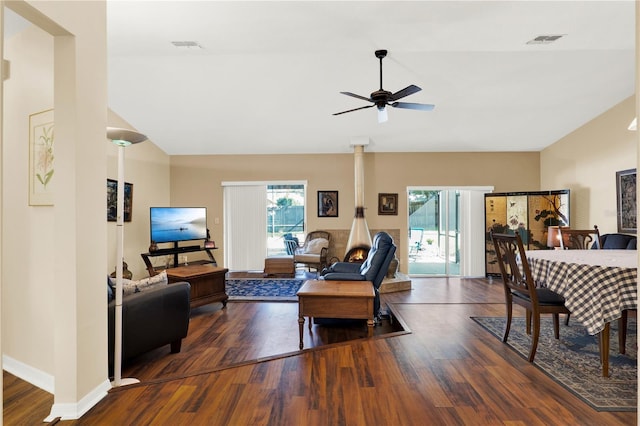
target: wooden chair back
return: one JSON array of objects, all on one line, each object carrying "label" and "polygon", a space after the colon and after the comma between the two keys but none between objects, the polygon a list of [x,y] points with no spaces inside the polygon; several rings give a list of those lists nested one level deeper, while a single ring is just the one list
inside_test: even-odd
[{"label": "wooden chair back", "polygon": [[537,294],[535,290],[535,285],[531,277],[530,268],[525,254],[525,250],[521,239],[518,233],[512,234],[492,234],[492,237],[505,290],[507,297],[511,297],[512,292],[529,299],[532,305],[537,303]]},{"label": "wooden chair back", "polygon": [[579,230],[580,229],[560,228],[560,238],[561,249],[579,249],[583,250],[593,248],[594,246],[601,250],[602,244],[597,226],[594,226],[593,230],[589,229]]}]

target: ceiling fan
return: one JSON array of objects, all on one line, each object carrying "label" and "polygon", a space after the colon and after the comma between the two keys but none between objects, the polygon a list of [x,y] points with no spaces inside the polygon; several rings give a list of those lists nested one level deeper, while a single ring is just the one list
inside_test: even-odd
[{"label": "ceiling fan", "polygon": [[381,123],[388,120],[386,106],[389,105],[395,108],[411,109],[416,110],[429,111],[434,109],[435,105],[429,104],[412,103],[404,102],[398,102],[398,100],[422,90],[421,88],[415,85],[411,85],[395,93],[388,92],[382,88],[382,60],[387,54],[387,50],[376,50],[375,55],[380,60],[380,89],[371,93],[369,98],[349,92],[339,92],[342,94],[371,102],[373,104],[341,112],[335,113],[332,115],[338,115],[363,109],[370,108],[376,106],[378,110],[378,122]]}]

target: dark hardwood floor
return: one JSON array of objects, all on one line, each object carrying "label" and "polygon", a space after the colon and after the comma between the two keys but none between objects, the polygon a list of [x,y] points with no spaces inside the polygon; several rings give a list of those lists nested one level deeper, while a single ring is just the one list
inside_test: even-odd
[{"label": "dark hardwood floor", "polygon": [[[146,354],[124,365],[123,376],[140,378],[140,384],[114,389],[97,405],[79,420],[58,422],[66,425],[368,425],[497,425],[629,425],[637,423],[637,412],[597,412],[567,391],[472,321],[470,316],[500,316],[504,314],[502,286],[497,280],[428,278],[412,280],[412,291],[383,294],[383,306],[388,303],[402,321],[384,321],[372,339],[365,339],[365,326],[331,328],[317,325],[305,331],[305,351],[298,351],[297,303],[230,302],[225,310],[214,304],[193,310],[188,337],[183,342],[181,354],[169,354],[168,346]],[[4,425],[37,425],[48,415],[53,399],[51,395],[4,373]],[[411,331],[398,331],[397,324],[403,324]]]}]

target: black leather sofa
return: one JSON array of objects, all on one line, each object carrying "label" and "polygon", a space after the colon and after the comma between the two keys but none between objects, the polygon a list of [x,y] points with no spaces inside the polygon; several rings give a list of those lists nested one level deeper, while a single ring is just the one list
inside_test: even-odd
[{"label": "black leather sofa", "polygon": [[[190,284],[186,281],[152,288],[123,297],[123,330],[122,361],[127,360],[150,350],[169,344],[171,345],[171,354],[180,352],[182,339],[187,336],[190,314]],[[113,374],[115,314],[115,300],[111,300],[110,295],[108,307],[108,347],[109,373]]]},{"label": "black leather sofa", "polygon": [[610,234],[606,234],[600,235],[600,240],[602,244],[602,249],[626,249],[637,250],[637,237],[633,235],[624,234],[618,233],[612,233]]}]

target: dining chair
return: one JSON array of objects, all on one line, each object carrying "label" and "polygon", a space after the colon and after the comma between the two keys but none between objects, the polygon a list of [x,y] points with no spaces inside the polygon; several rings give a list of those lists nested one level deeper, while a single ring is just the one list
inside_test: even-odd
[{"label": "dining chair", "polygon": [[[584,250],[593,248],[598,249],[602,249],[602,243],[597,225],[594,225],[594,229],[582,229],[584,230],[565,228],[560,228],[559,233],[560,247],[563,249],[571,249]],[[569,325],[570,315],[567,315],[565,321],[565,325]]]},{"label": "dining chair", "polygon": [[637,316],[637,309],[631,309],[627,310],[623,310],[622,313],[621,318],[618,319],[618,334],[619,354],[626,354],[626,339],[627,331],[628,315],[629,311],[636,312]]},{"label": "dining chair", "polygon": [[560,247],[563,249],[578,249],[582,250],[594,248],[600,249],[602,246],[599,231],[596,224],[593,229],[585,229],[581,230],[577,229],[563,228],[559,228],[560,242]]},{"label": "dining chair", "polygon": [[[532,336],[532,340],[528,358],[528,362],[533,362],[538,344],[540,329],[540,320],[541,314],[553,314],[554,338],[559,339],[559,314],[569,314],[570,312],[564,304],[564,297],[546,288],[536,288],[533,280],[523,244],[519,234],[495,234],[491,233],[504,286],[507,318],[505,329],[502,341],[506,344],[511,327],[513,304],[520,305],[526,309],[526,333]],[[531,325],[533,320],[533,332]]]}]

